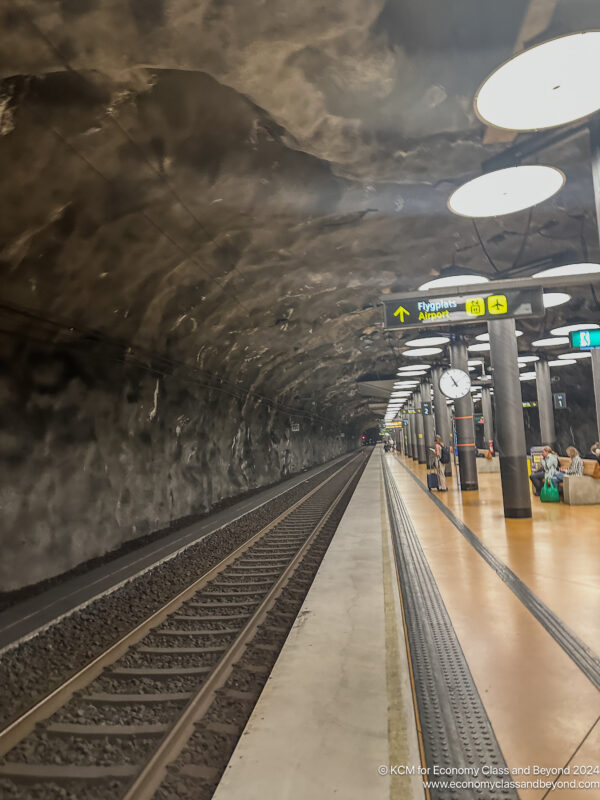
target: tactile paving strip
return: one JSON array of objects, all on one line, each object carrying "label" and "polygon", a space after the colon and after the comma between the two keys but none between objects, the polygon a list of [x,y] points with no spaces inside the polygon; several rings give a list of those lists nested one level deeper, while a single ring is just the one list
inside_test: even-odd
[{"label": "tactile paving strip", "polygon": [[[516,790],[489,785],[497,782],[510,780],[505,760],[478,692],[439,591],[409,515],[387,465],[382,458],[387,500],[395,552],[400,577],[406,627],[409,642],[414,681],[429,780],[444,779],[459,781],[463,784],[460,788],[429,788],[431,800],[449,800],[454,797],[463,800],[519,799]],[[466,788],[465,783],[474,784]]]}]

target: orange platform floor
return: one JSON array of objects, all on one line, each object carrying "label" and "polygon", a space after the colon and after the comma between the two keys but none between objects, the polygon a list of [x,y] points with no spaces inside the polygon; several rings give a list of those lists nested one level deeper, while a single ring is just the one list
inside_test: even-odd
[{"label": "orange platform floor", "polygon": [[[427,469],[408,458],[388,453],[388,463],[413,522],[499,742],[509,767],[571,768],[571,779],[579,766],[588,768],[590,780],[600,780],[600,692],[550,632],[545,628],[459,530],[461,522],[558,617],[558,621],[575,634],[597,665],[600,648],[600,516],[598,507],[543,504],[533,497],[533,519],[507,520],[503,516],[500,474],[480,474],[478,491],[461,493],[455,476],[448,479],[448,493],[428,493],[424,487]],[[526,789],[520,791],[521,800],[600,798],[600,788],[555,790]]]}]

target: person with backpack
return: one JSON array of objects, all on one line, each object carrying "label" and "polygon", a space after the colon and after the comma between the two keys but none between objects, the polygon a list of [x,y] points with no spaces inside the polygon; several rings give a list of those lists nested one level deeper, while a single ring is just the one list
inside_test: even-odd
[{"label": "person with backpack", "polygon": [[450,457],[449,448],[445,446],[442,437],[436,434],[434,444],[434,454],[435,466],[438,482],[438,491],[447,491],[447,488],[445,472],[445,464],[450,462]]}]

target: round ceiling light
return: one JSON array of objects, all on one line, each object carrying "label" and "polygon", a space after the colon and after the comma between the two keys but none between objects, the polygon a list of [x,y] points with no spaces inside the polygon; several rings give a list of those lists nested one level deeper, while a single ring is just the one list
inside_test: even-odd
[{"label": "round ceiling light", "polygon": [[521,381],[535,380],[536,378],[536,373],[534,372],[528,372],[524,373],[521,373],[519,377]]},{"label": "round ceiling light", "polygon": [[489,278],[471,273],[464,273],[466,274],[450,275],[431,280],[417,287],[419,291],[426,291],[431,289],[444,288],[449,288],[489,282]]},{"label": "round ceiling light", "polygon": [[537,361],[539,361],[539,356],[535,355],[518,355],[518,361],[524,363],[529,363]]},{"label": "round ceiling light", "polygon": [[447,344],[451,339],[447,336],[435,336],[433,337],[422,337],[406,341],[405,344],[407,346],[423,348],[424,347],[437,346]]},{"label": "round ceiling light", "polygon": [[598,273],[600,272],[600,264],[590,263],[577,263],[554,267],[534,273],[531,277],[535,278],[556,277],[563,276],[573,276]]},{"label": "round ceiling light", "polygon": [[424,370],[416,370],[412,371],[406,371],[401,374],[404,376],[415,376],[426,375],[428,371]]},{"label": "round ceiling light", "polygon": [[406,365],[398,368],[398,373],[403,373],[410,370],[410,371],[420,369],[426,370],[430,369],[431,365],[427,364],[419,363],[420,364]]},{"label": "round ceiling light", "polygon": [[489,351],[491,347],[489,343],[485,342],[481,342],[473,345],[469,345],[467,349],[471,352],[480,352]]},{"label": "round ceiling light", "polygon": [[570,34],[537,45],[513,57],[494,71],[481,86],[475,96],[475,111],[482,121],[493,126],[515,131],[530,131],[548,128],[569,123],[587,116],[600,108],[600,85],[589,77],[600,72],[600,31],[590,31]]},{"label": "round ceiling light", "polygon": [[556,337],[554,338],[548,338],[537,340],[532,342],[532,346],[537,347],[552,347],[562,345],[569,344],[569,339],[566,337]]},{"label": "round ceiling light", "polygon": [[416,357],[421,357],[425,355],[436,355],[442,352],[442,348],[438,347],[420,347],[416,349],[404,351],[402,354],[403,357],[415,358]]},{"label": "round ceiling light", "polygon": [[587,351],[583,351],[581,352],[576,352],[558,355],[557,357],[558,359],[573,360],[573,359],[578,360],[591,358],[591,352]]},{"label": "round ceiling light", "polygon": [[[480,334],[475,337],[477,341],[485,342],[489,342],[489,333],[483,333],[481,334]],[[515,334],[517,338],[523,335],[523,331],[517,330],[515,330]]]},{"label": "round ceiling light", "polygon": [[468,217],[496,217],[522,210],[542,202],[557,193],[565,184],[565,174],[555,167],[536,165],[524,165],[507,168],[484,174],[464,184],[453,192],[448,201],[448,207],[455,214]]},{"label": "round ceiling light", "polygon": [[571,295],[561,292],[543,292],[543,298],[544,308],[550,308],[556,306],[561,305],[567,302],[571,299]]},{"label": "round ceiling light", "polygon": [[552,360],[547,363],[551,367],[570,365],[577,364],[577,360],[573,359],[564,359],[560,360]]},{"label": "round ceiling light", "polygon": [[558,327],[553,329],[550,331],[551,335],[556,336],[567,336],[570,332],[584,330],[599,329],[600,325],[593,323],[588,324],[576,324]]}]

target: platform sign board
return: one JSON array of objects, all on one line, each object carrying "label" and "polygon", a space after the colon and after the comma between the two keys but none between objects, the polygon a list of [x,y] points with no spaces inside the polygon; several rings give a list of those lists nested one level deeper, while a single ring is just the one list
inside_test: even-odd
[{"label": "platform sign board", "polygon": [[600,329],[593,329],[589,330],[570,331],[571,348],[581,350],[586,350],[600,348]]},{"label": "platform sign board", "polygon": [[504,318],[530,318],[544,315],[543,294],[542,287],[495,290],[491,288],[486,290],[478,286],[476,291],[471,294],[451,295],[437,295],[424,292],[418,296],[382,298],[384,309],[384,328],[399,330],[419,328],[435,325],[445,325],[475,323]]},{"label": "platform sign board", "polygon": [[553,404],[555,409],[562,409],[567,408],[567,402],[566,393],[561,392],[557,393],[553,393]]}]

